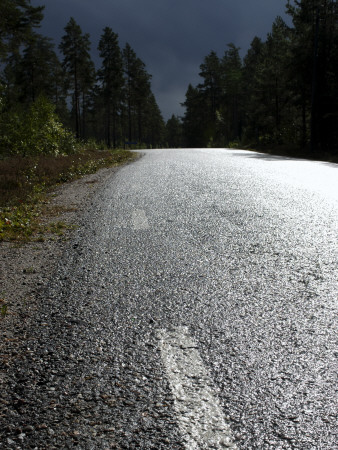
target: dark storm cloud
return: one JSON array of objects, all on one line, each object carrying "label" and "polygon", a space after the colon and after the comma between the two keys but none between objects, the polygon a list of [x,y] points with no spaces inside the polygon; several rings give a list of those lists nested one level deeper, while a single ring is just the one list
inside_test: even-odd
[{"label": "dark storm cloud", "polygon": [[214,50],[222,57],[228,43],[232,42],[242,49],[241,54],[244,55],[254,36],[265,37],[277,15],[284,15],[286,0],[127,0],[40,0],[32,0],[33,5],[46,4],[45,17],[42,29],[43,33],[55,38],[57,45],[64,33],[63,29],[72,15],[81,26],[83,31],[90,33],[93,49],[94,61],[98,64],[96,48],[104,26],[110,26],[119,36],[121,48],[128,42],[133,47],[139,57],[145,62],[147,69],[153,76],[152,82],[153,90],[166,120],[172,113],[183,114],[179,103],[184,101],[185,93],[189,83],[196,84],[198,80],[199,65],[210,51]]}]

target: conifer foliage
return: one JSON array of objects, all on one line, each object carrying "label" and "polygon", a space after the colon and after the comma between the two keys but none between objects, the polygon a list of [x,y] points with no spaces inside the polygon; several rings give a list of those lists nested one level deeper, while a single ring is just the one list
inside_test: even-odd
[{"label": "conifer foliage", "polygon": [[29,0],[1,0],[0,5],[0,58],[3,58],[10,54],[17,53],[20,46],[28,41],[32,33],[33,29],[39,25],[43,17],[43,6],[39,7],[31,7]]},{"label": "conifer foliage", "polygon": [[338,154],[338,5],[336,0],[289,0],[285,8],[293,21],[289,27],[281,17],[277,17],[265,41],[257,37],[254,38],[246,55],[241,59],[239,55],[239,49],[230,43],[221,59],[214,51],[207,55],[200,67],[200,75],[202,82],[195,87],[189,85],[186,94],[183,128],[186,146],[232,146],[241,145],[267,147],[281,146],[297,153],[301,148],[304,153],[314,156]]},{"label": "conifer foliage", "polygon": [[123,88],[124,86],[122,54],[118,42],[118,35],[113,32],[111,28],[106,27],[100,40],[98,48],[102,59],[102,65],[98,72],[99,91],[104,110],[104,127],[107,144],[110,148],[113,141],[113,147],[115,148],[119,139],[121,139],[122,133],[122,128],[121,116],[123,109],[123,103],[124,95]]},{"label": "conifer foliage", "polygon": [[[70,18],[64,29],[64,34],[58,47],[59,55],[52,40],[36,32],[43,18],[43,6],[33,8],[28,0],[1,0],[0,5],[0,103],[0,156],[11,154],[68,153],[74,151],[74,136],[78,141],[92,139],[104,142],[108,147],[139,146],[163,146],[165,141],[165,125],[151,88],[151,76],[147,71],[145,65],[128,43],[122,51],[119,44],[118,35],[109,27],[104,28],[97,49],[92,49],[89,33],[84,32],[74,18]],[[91,56],[97,50],[101,63],[96,69]]]},{"label": "conifer foliage", "polygon": [[[85,122],[86,96],[94,80],[94,65],[90,56],[90,43],[89,34],[83,34],[81,28],[72,17],[65,28],[65,33],[59,47],[64,57],[63,61],[63,65],[65,76],[65,80],[70,91],[72,99],[72,111],[75,121],[76,138],[84,137],[85,133]],[[82,118],[82,128],[81,125],[81,116]],[[82,105],[80,104],[82,98]]]}]

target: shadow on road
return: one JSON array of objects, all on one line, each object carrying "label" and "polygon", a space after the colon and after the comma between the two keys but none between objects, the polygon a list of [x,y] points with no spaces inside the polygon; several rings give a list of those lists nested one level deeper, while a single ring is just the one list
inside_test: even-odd
[{"label": "shadow on road", "polygon": [[333,162],[327,161],[322,161],[322,160],[297,157],[286,156],[278,155],[274,155],[267,153],[262,153],[248,150],[242,151],[240,149],[238,154],[235,149],[233,152],[233,156],[238,156],[268,161],[309,161],[319,163],[325,165],[329,165],[332,167],[338,168],[338,164]]}]

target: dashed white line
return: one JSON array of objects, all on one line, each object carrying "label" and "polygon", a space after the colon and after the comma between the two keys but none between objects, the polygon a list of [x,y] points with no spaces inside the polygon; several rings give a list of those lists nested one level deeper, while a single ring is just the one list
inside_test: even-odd
[{"label": "dashed white line", "polygon": [[180,429],[186,449],[215,449],[226,448],[237,449],[232,436],[230,426],[226,423],[219,400],[214,394],[215,389],[208,373],[198,352],[196,344],[191,337],[187,327],[179,327],[171,331],[163,330],[158,331],[159,346],[162,360],[166,370],[169,382],[174,398],[174,403]]},{"label": "dashed white line", "polygon": [[149,224],[144,210],[142,209],[137,209],[132,212],[132,226],[134,230],[145,230],[149,228]]}]

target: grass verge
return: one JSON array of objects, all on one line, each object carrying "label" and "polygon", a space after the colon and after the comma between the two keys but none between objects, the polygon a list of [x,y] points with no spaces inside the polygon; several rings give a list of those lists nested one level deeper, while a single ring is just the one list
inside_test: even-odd
[{"label": "grass verge", "polygon": [[59,222],[46,226],[41,224],[39,220],[43,212],[46,201],[46,194],[48,189],[58,184],[74,180],[90,173],[95,173],[99,168],[117,166],[137,158],[136,154],[126,150],[116,150],[112,151],[104,150],[85,151],[72,155],[54,157],[45,155],[36,157],[26,157],[16,156],[0,160],[0,241],[25,241],[33,239],[41,240],[43,232],[49,232],[61,234],[67,226]]}]

